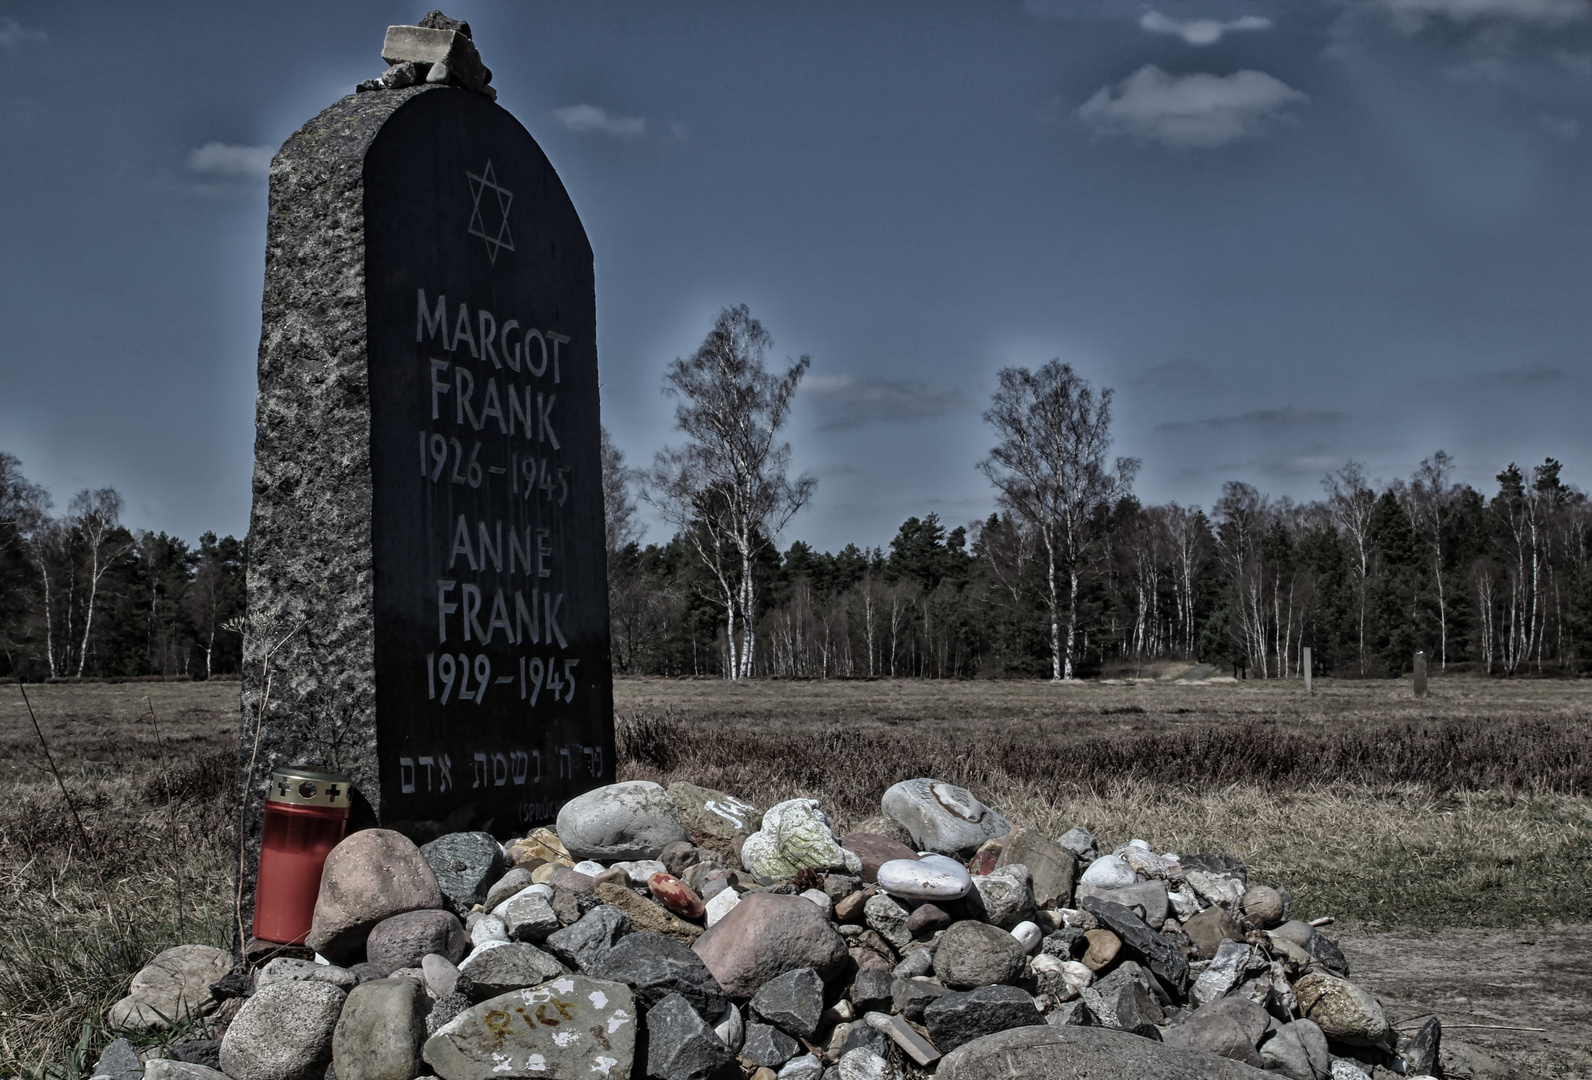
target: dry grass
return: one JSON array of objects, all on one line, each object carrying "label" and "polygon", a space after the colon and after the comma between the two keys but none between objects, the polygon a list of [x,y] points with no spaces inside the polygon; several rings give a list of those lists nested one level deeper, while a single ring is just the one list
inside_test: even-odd
[{"label": "dry grass", "polygon": [[1139,836],[1165,850],[1223,851],[1244,857],[1258,879],[1290,888],[1302,913],[1364,926],[1487,926],[1584,920],[1592,916],[1592,722],[1592,687],[1578,682],[1438,680],[1430,697],[1416,702],[1405,682],[1328,683],[1306,698],[1297,683],[1056,685],[1041,683],[750,683],[737,686],[627,679],[615,687],[626,778],[685,779],[725,789],[764,805],[795,796],[817,797],[844,828],[877,814],[882,791],[901,778],[931,775],[967,786],[1018,824],[1056,832],[1081,823],[1112,845]]},{"label": "dry grass", "polygon": [[[930,774],[966,784],[1017,823],[1054,831],[1084,823],[1110,844],[1140,835],[1165,850],[1223,850],[1245,857],[1255,878],[1291,888],[1300,912],[1367,926],[1485,926],[1585,920],[1592,851],[1592,686],[1580,682],[1438,680],[1431,698],[1414,701],[1407,682],[1324,683],[1307,699],[1297,684],[1133,682],[1061,686],[1037,682],[751,682],[622,680],[615,686],[629,778],[686,779],[728,789],[765,804],[802,794],[820,798],[842,828],[877,814],[879,794],[896,779]],[[237,683],[27,687],[89,834],[86,852],[48,772],[16,687],[0,685],[0,1075],[76,1076],[110,1037],[102,1018],[139,966],[161,949],[185,942],[230,944],[232,822],[227,796],[236,761]],[[158,738],[145,701],[161,721]]]},{"label": "dry grass", "polygon": [[[228,795],[235,770],[236,683],[27,687],[35,709],[86,830],[87,849],[63,803],[15,687],[0,688],[0,760],[0,906],[0,1075],[79,1078],[111,1036],[103,1021],[107,1006],[125,993],[130,976],[160,950],[188,941],[230,946],[232,826]],[[190,1034],[191,1025],[160,1036],[167,1043]],[[152,706],[159,723],[159,736],[148,715]]]}]

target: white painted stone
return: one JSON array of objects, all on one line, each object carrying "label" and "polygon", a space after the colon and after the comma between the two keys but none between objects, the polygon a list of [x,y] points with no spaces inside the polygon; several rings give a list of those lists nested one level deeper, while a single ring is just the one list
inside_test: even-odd
[{"label": "white painted stone", "polygon": [[878,886],[886,892],[901,899],[920,901],[956,900],[964,896],[972,889],[972,879],[967,870],[954,860],[932,854],[919,860],[900,859],[887,861],[880,866],[877,876]]}]

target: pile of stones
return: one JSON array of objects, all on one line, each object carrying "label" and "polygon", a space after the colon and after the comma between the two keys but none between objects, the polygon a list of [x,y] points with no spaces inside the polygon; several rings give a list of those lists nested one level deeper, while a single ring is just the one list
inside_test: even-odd
[{"label": "pile of stones", "polygon": [[1441,1075],[1438,1022],[1399,1037],[1374,997],[1350,981],[1344,954],[1312,924],[1290,919],[1287,892],[1249,881],[1244,863],[1223,855],[1158,853],[1140,839],[1107,851],[1082,827],[1053,838],[1014,827],[964,788],[918,778],[889,788],[879,817],[839,837],[816,800],[795,798],[762,811],[728,794],[685,783],[622,782],[583,794],[564,806],[555,826],[503,845],[484,832],[452,833],[422,845],[377,828],[349,835],[327,858],[308,946],[237,964],[222,950],[188,945],[159,955],[110,1013],[113,1025],[148,1029],[206,1013],[212,1038],[177,1042],[170,1057],[142,1061],[125,1040],[112,1044],[94,1072],[118,1080],[380,1080],[560,1077],[792,1080],[877,1080],[933,1074],[955,1080],[1026,1076],[1167,1078],[1284,1076],[1296,1080]]}]

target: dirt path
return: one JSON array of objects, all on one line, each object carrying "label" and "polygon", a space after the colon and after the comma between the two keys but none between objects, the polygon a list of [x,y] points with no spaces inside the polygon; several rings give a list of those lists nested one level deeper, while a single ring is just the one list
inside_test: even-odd
[{"label": "dirt path", "polygon": [[[1440,932],[1410,931],[1376,934],[1344,934],[1339,941],[1350,961],[1352,978],[1379,997],[1392,1021],[1411,1032],[1433,1013],[1444,1023],[1444,1046],[1469,1051],[1477,1080],[1521,1077],[1592,1078],[1592,925],[1513,931],[1451,929]],[[1543,1031],[1502,1030],[1498,1027],[1532,1027]],[[1489,1028],[1460,1025],[1496,1025]]]}]

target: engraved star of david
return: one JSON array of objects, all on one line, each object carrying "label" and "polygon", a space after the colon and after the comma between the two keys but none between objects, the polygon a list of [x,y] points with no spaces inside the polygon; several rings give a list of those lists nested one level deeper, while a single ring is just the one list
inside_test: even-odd
[{"label": "engraved star of david", "polygon": [[[485,242],[489,257],[489,262],[495,265],[496,256],[501,249],[515,251],[508,223],[508,216],[513,194],[496,182],[490,158],[481,174],[467,172],[474,199],[474,205],[467,234],[481,237]],[[496,232],[488,230],[483,213],[483,194],[489,191],[496,197],[486,201],[489,217],[494,201],[498,211]]]}]

